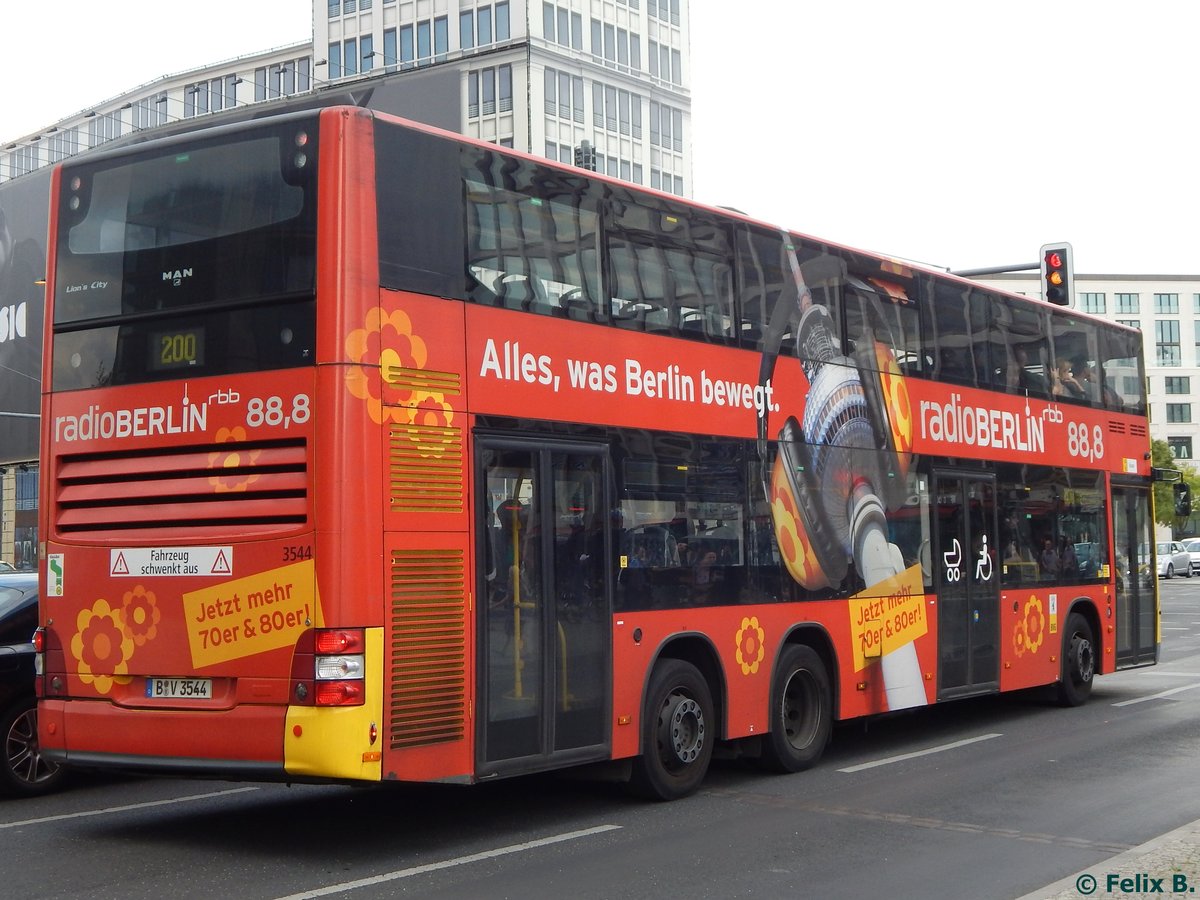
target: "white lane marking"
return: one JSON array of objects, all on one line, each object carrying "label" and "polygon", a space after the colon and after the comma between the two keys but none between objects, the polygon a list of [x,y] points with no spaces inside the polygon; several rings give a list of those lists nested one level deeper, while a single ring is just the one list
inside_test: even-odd
[{"label": "white lane marking", "polygon": [[1151,700],[1159,699],[1163,699],[1179,693],[1200,687],[1200,682],[1195,683],[1167,690],[1154,694],[1123,701],[1112,704],[1115,707],[1123,707]]},{"label": "white lane marking", "polygon": [[922,750],[899,755],[839,769],[838,771],[844,773],[853,773],[868,769],[950,750],[1003,736],[999,733],[991,733]]},{"label": "white lane marking", "polygon": [[116,813],[207,799],[260,790],[258,787],[242,787],[215,792],[113,807],[62,814],[0,824],[0,829],[11,828],[37,824]]},{"label": "white lane marking", "polygon": [[620,829],[619,825],[603,825],[592,828],[571,832],[455,858],[325,887],[284,897],[278,900],[304,900],[375,885],[408,877],[495,858]]}]

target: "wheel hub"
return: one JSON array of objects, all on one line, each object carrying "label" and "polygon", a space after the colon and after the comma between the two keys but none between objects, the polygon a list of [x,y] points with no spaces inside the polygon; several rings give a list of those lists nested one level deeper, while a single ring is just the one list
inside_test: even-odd
[{"label": "wheel hub", "polygon": [[660,720],[660,746],[677,762],[684,765],[694,762],[700,755],[704,747],[706,727],[702,710],[695,700],[689,697],[673,694],[665,710],[666,714]]}]

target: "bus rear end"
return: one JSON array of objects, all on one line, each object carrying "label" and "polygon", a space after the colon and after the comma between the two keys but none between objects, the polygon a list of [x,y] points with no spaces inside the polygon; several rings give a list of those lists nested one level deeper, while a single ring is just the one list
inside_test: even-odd
[{"label": "bus rear end", "polygon": [[[310,113],[196,133],[87,158],[56,171],[52,197],[52,251],[47,294],[53,314],[46,338],[42,417],[44,574],[42,610],[41,738],[48,755],[75,765],[276,779],[291,777],[378,778],[378,754],[371,749],[378,698],[369,696],[365,669],[382,638],[362,617],[349,626],[337,598],[322,597],[316,587],[318,408],[322,380],[317,331],[319,114]],[[297,742],[307,730],[344,738],[343,757],[290,759],[284,735]]]}]

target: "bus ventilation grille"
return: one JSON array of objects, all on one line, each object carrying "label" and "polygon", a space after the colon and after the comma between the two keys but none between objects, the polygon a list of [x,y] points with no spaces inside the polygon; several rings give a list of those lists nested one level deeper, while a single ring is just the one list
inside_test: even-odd
[{"label": "bus ventilation grille", "polygon": [[302,525],[307,521],[308,499],[307,453],[304,439],[278,441],[228,442],[138,453],[114,454],[92,453],[64,457],[56,472],[55,524],[58,534],[93,535],[116,532],[131,536],[141,535],[202,537],[229,534],[266,534]]},{"label": "bus ventilation grille", "polygon": [[389,734],[390,748],[398,749],[463,739],[466,719],[465,562],[462,550],[395,550],[392,554],[391,586]]},{"label": "bus ventilation grille", "polygon": [[1123,422],[1110,420],[1108,424],[1110,433],[1117,434],[1126,434],[1126,428]]},{"label": "bus ventilation grille", "polygon": [[384,365],[383,370],[383,379],[388,386],[404,391],[416,393],[433,393],[456,396],[461,395],[461,375],[457,373],[449,373],[390,365]]},{"label": "bus ventilation grille", "polygon": [[408,425],[391,427],[389,438],[390,470],[390,502],[392,511],[408,513],[461,513],[464,508],[463,444],[462,429],[455,427]]},{"label": "bus ventilation grille", "polygon": [[1139,437],[1144,437],[1148,436],[1148,430],[1146,426],[1142,424],[1130,424],[1129,432],[1132,436]]}]

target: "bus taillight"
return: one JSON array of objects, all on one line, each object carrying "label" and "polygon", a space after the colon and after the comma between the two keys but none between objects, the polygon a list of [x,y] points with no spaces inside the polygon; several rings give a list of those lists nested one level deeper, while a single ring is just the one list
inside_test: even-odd
[{"label": "bus taillight", "polygon": [[363,629],[321,629],[314,634],[314,703],[318,706],[336,706],[359,705],[364,704],[365,650],[365,635]]}]

